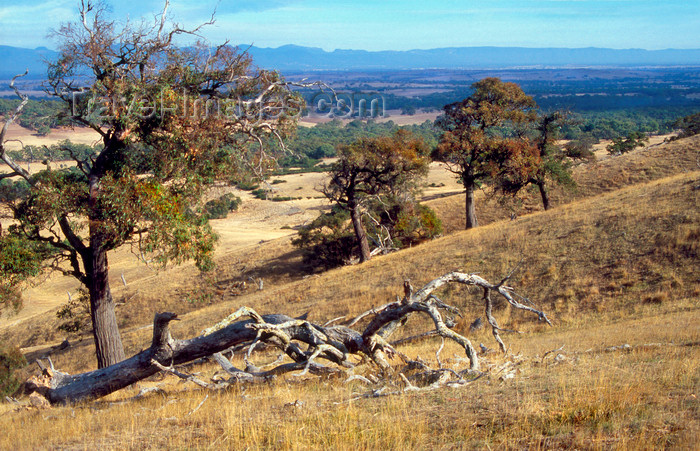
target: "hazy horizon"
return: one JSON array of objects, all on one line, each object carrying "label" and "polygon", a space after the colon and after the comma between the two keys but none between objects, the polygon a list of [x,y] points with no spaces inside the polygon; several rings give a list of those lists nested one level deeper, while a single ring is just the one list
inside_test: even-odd
[{"label": "hazy horizon", "polygon": [[[326,2],[318,0],[207,0],[195,3],[183,0],[172,0],[168,15],[176,22],[188,27],[207,21],[216,8],[216,23],[204,30],[202,36],[214,44],[225,41],[264,48],[276,48],[287,45],[321,48],[326,51],[343,50],[388,51],[427,50],[456,47],[484,47],[641,49],[646,50],[679,49],[696,49],[700,47],[700,2],[694,5],[678,0],[663,2],[644,0],[535,0],[525,1],[503,0],[487,2],[445,0],[426,3],[415,0],[372,2],[367,0]],[[78,0],[25,0],[22,5],[0,0],[0,45],[34,49],[40,47],[55,49],[57,45],[47,37],[49,30],[77,18]],[[112,2],[114,20],[150,21],[162,10],[163,0],[143,0],[135,4]]]}]

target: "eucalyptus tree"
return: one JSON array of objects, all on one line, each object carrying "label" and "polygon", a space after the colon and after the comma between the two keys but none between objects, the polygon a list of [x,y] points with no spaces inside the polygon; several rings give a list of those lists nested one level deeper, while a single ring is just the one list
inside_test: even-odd
[{"label": "eucalyptus tree", "polygon": [[519,160],[528,161],[533,148],[522,133],[522,129],[534,120],[536,104],[532,98],[526,95],[518,85],[491,77],[475,82],[472,86],[475,92],[466,99],[445,106],[443,114],[436,123],[445,131],[434,154],[436,160],[446,163],[448,169],[457,175],[465,188],[466,193],[465,204],[467,229],[478,226],[474,200],[475,190],[485,181],[493,177],[507,164],[511,164]]},{"label": "eucalyptus tree", "polygon": [[514,195],[527,186],[532,185],[537,186],[545,211],[551,207],[550,188],[552,184],[573,187],[575,183],[572,177],[573,161],[589,158],[591,151],[577,149],[573,146],[563,146],[559,144],[561,126],[568,121],[566,114],[558,111],[549,113],[542,114],[530,124],[531,129],[527,135],[527,140],[523,141],[523,147],[521,151],[512,153],[508,158],[508,162],[501,167],[495,178],[495,188],[505,194]]},{"label": "eucalyptus tree", "polygon": [[338,159],[329,170],[330,178],[322,190],[325,196],[343,210],[349,212],[360,252],[360,262],[365,262],[371,258],[367,236],[362,220],[363,208],[369,199],[385,194],[394,193],[412,188],[416,178],[427,173],[429,161],[427,148],[422,140],[404,130],[398,130],[394,135],[374,138],[361,138],[349,145],[341,146],[338,150]]},{"label": "eucalyptus tree", "polygon": [[110,19],[105,4],[81,1],[78,20],[64,24],[52,33],[59,46],[59,57],[49,64],[47,87],[51,94],[64,101],[65,113],[73,124],[91,128],[100,136],[101,150],[87,159],[75,154],[76,169],[60,171],[50,167],[32,175],[9,156],[4,141],[8,126],[20,116],[28,97],[16,90],[22,102],[6,120],[0,138],[0,158],[12,169],[0,177],[24,179],[30,186],[29,194],[8,204],[13,214],[13,224],[1,236],[0,252],[26,257],[0,269],[4,273],[17,275],[0,283],[13,285],[43,270],[53,270],[75,277],[88,289],[98,365],[103,368],[125,358],[109,283],[108,251],[130,243],[138,256],[157,264],[178,263],[193,259],[202,270],[211,267],[216,237],[200,207],[199,198],[215,180],[229,179],[248,169],[262,170],[269,162],[263,143],[280,138],[293,126],[302,103],[277,72],[256,69],[249,55],[227,45],[213,47],[200,41],[187,47],[175,46],[177,36],[197,37],[202,26],[187,30],[167,19],[168,2],[152,22],[120,22]]}]

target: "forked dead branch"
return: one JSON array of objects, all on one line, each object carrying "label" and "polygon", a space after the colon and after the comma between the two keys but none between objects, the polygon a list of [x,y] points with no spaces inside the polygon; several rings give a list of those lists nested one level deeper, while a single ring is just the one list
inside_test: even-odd
[{"label": "forked dead branch", "polygon": [[[452,282],[482,288],[487,320],[503,352],[507,350],[499,335],[501,329],[492,314],[492,294],[502,297],[512,307],[536,314],[539,319],[551,325],[545,313],[518,301],[513,289],[505,285],[507,278],[495,285],[475,274],[451,272],[430,282],[416,292],[407,280],[404,284],[404,297],[359,316],[370,319],[362,332],[344,325],[321,326],[301,318],[293,318],[279,314],[261,315],[246,306],[241,308],[197,337],[185,340],[173,339],[169,327],[170,322],[178,319],[176,314],[167,312],[155,314],[152,344],[149,348],[130,358],[114,365],[78,375],[68,375],[52,368],[44,371],[51,376],[50,387],[37,388],[52,404],[68,404],[100,398],[164,370],[208,388],[221,388],[235,383],[263,381],[277,375],[297,371],[316,374],[346,374],[350,377],[357,364],[350,356],[365,357],[361,362],[368,360],[380,369],[381,377],[388,378],[396,372],[388,360],[398,355],[407,363],[419,366],[436,377],[437,382],[444,381],[452,370],[443,368],[432,370],[424,363],[411,361],[392,346],[387,340],[415,313],[425,314],[433,321],[436,333],[444,339],[452,340],[463,348],[470,363],[469,372],[479,374],[479,357],[469,340],[452,329],[455,323],[452,315],[460,315],[459,309],[443,302],[433,293],[442,286]],[[230,377],[208,383],[176,370],[176,366],[211,356],[219,363]],[[278,359],[279,364],[268,370],[257,369],[249,360],[255,348],[261,344],[271,345],[280,349],[292,362],[283,363]],[[228,350],[246,350],[246,369],[236,369],[222,353]],[[356,325],[358,321],[352,320],[348,325]]]}]

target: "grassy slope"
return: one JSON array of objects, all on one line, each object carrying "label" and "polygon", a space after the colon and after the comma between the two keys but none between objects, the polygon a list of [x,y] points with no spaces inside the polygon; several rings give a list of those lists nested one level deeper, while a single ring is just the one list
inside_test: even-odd
[{"label": "grassy slope", "polygon": [[[617,157],[609,157],[593,163],[578,165],[572,173],[577,185],[574,189],[553,188],[551,194],[552,205],[556,206],[578,199],[588,198],[627,186],[658,179],[683,172],[692,171],[700,169],[700,135],[690,138],[648,147]],[[495,200],[480,193],[476,207],[478,219],[482,225],[496,221],[508,219],[513,212],[519,215],[543,210],[539,194],[533,191],[526,192],[515,202],[508,203],[505,207]],[[447,233],[463,229],[465,223],[464,204],[464,195],[459,195],[429,202],[443,220]]]},{"label": "grassy slope", "polygon": [[[554,328],[548,328],[501,305],[495,314],[504,327],[525,330],[525,334],[505,336],[513,354],[523,353],[516,379],[500,383],[496,370],[467,388],[351,402],[352,392],[367,392],[367,387],[320,381],[302,384],[293,377],[262,387],[211,395],[198,412],[188,415],[206,395],[196,391],[124,404],[103,403],[93,408],[54,409],[52,422],[45,422],[31,434],[22,433],[47,413],[25,412],[0,416],[2,428],[10,432],[0,440],[0,447],[71,446],[77,447],[110,446],[122,448],[205,446],[216,441],[215,447],[347,448],[464,447],[620,447],[625,448],[688,447],[697,442],[700,417],[697,395],[700,384],[700,325],[698,262],[700,239],[699,171],[691,172],[700,147],[700,138],[601,162],[579,174],[579,193],[557,193],[557,205],[571,195],[571,202],[556,209],[461,232],[355,267],[343,268],[295,281],[281,265],[267,259],[261,266],[279,269],[278,285],[187,314],[173,332],[180,337],[193,335],[240,305],[249,305],[261,312],[302,313],[311,309],[311,319],[319,321],[356,313],[394,298],[406,276],[417,286],[449,270],[475,271],[496,280],[521,261],[512,285],[552,315]],[[465,333],[467,324],[481,313],[477,296],[461,288],[447,288],[439,296],[467,312],[457,329]],[[88,341],[54,357],[58,367],[76,371],[92,365]],[[148,344],[150,330],[133,328],[124,335],[131,352]],[[434,361],[434,340],[405,347],[402,351]],[[560,364],[541,363],[537,356],[564,345]],[[602,352],[606,347],[626,343],[638,347],[629,352]],[[493,341],[484,330],[469,338],[493,347]],[[429,325],[411,319],[406,332],[418,332]],[[508,359],[494,354],[486,356],[487,363],[501,364]],[[113,395],[112,400],[134,395],[136,389]],[[443,361],[458,351],[450,346],[443,353]],[[670,342],[680,346],[645,346],[639,345]],[[302,408],[284,406],[297,400],[305,402]],[[449,365],[465,366],[455,355]],[[167,388],[171,393],[179,389],[174,383]],[[284,242],[275,251],[285,251]]]}]

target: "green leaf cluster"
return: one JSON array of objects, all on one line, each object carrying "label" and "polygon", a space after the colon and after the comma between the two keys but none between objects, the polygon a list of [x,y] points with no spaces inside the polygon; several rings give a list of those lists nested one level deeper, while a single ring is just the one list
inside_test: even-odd
[{"label": "green leaf cluster", "polygon": [[222,219],[227,217],[230,212],[237,210],[241,203],[241,199],[231,193],[227,193],[217,199],[209,200],[204,206],[205,213],[209,219]]},{"label": "green leaf cluster", "polygon": [[679,134],[674,138],[678,139],[696,135],[700,133],[700,113],[696,113],[684,117],[677,120],[673,123],[673,128],[679,129]]},{"label": "green leaf cluster", "polygon": [[643,147],[649,140],[648,136],[644,133],[639,131],[635,131],[624,137],[613,139],[611,144],[606,147],[606,149],[610,155],[621,155],[631,151],[639,147]]},{"label": "green leaf cluster", "polygon": [[27,363],[25,358],[17,347],[0,347],[0,397],[3,397],[11,395],[18,389],[20,382],[15,373],[17,369],[24,367]]}]

